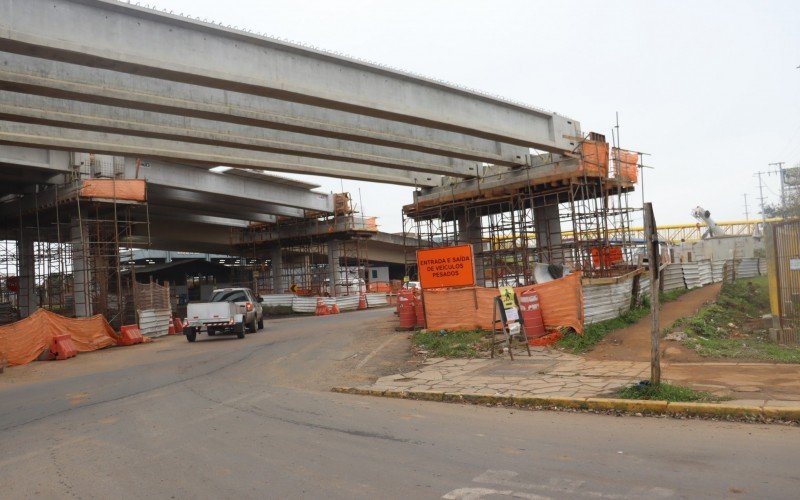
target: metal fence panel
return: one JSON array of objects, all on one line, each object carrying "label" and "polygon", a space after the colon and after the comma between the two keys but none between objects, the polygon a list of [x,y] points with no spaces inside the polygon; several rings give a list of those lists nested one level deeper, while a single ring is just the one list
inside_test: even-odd
[{"label": "metal fence panel", "polygon": [[171,309],[146,309],[144,310],[138,310],[138,322],[140,331],[144,336],[152,338],[163,336],[168,334],[168,330],[171,320]]},{"label": "metal fence panel", "polygon": [[366,295],[368,307],[377,307],[384,306],[388,305],[388,301],[386,293],[367,293]]},{"label": "metal fence panel", "polygon": [[632,289],[632,281],[628,280],[621,283],[601,285],[583,285],[584,305],[584,313],[585,323],[589,324],[614,318],[624,313],[630,309]]},{"label": "metal fence panel", "polygon": [[666,266],[662,272],[662,291],[668,291],[678,289],[686,288],[686,285],[684,281],[683,268],[680,263],[674,263]]},{"label": "metal fence panel", "polygon": [[293,304],[294,294],[271,294],[269,295],[261,295],[262,299],[262,305],[272,307],[282,306],[287,307],[291,307]]}]

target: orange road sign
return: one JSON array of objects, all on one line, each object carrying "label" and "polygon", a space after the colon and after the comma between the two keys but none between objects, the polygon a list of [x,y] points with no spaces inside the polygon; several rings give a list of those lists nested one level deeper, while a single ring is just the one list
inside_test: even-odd
[{"label": "orange road sign", "polygon": [[471,245],[460,245],[456,246],[443,247],[421,250],[417,250],[417,263],[421,289],[467,286],[475,286],[475,278],[473,251]]}]

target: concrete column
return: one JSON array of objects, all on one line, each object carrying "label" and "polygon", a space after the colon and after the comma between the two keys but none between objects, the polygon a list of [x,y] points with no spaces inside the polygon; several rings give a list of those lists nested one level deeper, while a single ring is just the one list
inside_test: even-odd
[{"label": "concrete column", "polygon": [[476,284],[479,286],[486,286],[486,279],[483,258],[482,225],[480,216],[474,215],[464,208],[457,208],[455,214],[457,229],[457,240],[459,244],[471,244],[473,249]]},{"label": "concrete column", "polygon": [[564,264],[564,251],[562,245],[562,237],[561,224],[559,214],[559,208],[554,199],[552,203],[534,207],[534,221],[538,255],[543,263]]},{"label": "concrete column", "polygon": [[286,285],[284,282],[283,273],[283,261],[282,250],[279,246],[270,249],[270,263],[273,293],[284,293]]},{"label": "concrete column", "polygon": [[331,296],[336,296],[336,284],[341,280],[340,271],[340,256],[339,241],[331,241],[328,245],[328,271],[330,283],[329,291]]},{"label": "concrete column", "polygon": [[75,315],[78,317],[88,317],[92,315],[93,311],[91,299],[91,271],[89,263],[88,240],[88,231],[86,227],[82,227],[83,233],[83,238],[81,234],[81,227],[77,224],[73,224],[70,228],[70,241],[72,248],[72,268],[74,295],[74,301]]},{"label": "concrete column", "polygon": [[17,242],[18,256],[18,276],[19,284],[18,301],[21,319],[30,316],[39,306],[38,296],[36,292],[35,279],[35,257],[34,253],[35,243],[35,231],[21,230],[21,239]]}]

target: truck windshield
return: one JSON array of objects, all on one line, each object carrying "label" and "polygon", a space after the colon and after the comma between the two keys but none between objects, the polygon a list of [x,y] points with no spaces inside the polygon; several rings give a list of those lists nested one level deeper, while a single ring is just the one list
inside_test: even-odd
[{"label": "truck windshield", "polygon": [[249,300],[246,295],[244,291],[240,290],[236,290],[230,291],[221,290],[213,293],[210,300],[212,302],[245,302]]}]

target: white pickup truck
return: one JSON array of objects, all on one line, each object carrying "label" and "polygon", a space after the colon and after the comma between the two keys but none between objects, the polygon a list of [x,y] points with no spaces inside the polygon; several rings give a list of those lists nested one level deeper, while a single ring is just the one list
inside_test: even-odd
[{"label": "white pickup truck", "polygon": [[188,303],[187,308],[187,315],[183,332],[189,342],[195,342],[198,333],[204,328],[209,336],[213,336],[218,333],[236,334],[239,339],[244,338],[246,331],[255,332],[263,327],[263,314],[261,304],[262,298],[257,296],[248,288],[224,288],[213,291],[209,302]]}]

